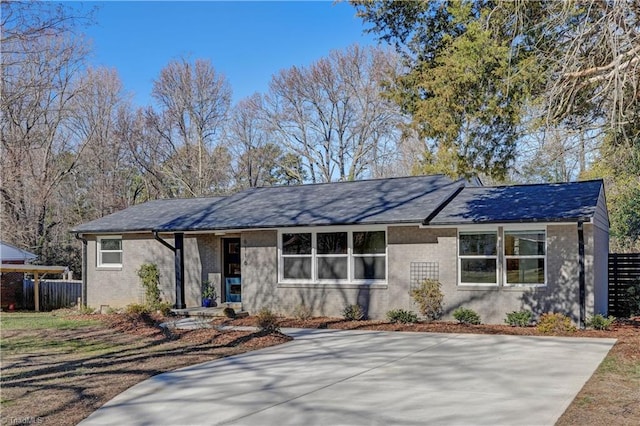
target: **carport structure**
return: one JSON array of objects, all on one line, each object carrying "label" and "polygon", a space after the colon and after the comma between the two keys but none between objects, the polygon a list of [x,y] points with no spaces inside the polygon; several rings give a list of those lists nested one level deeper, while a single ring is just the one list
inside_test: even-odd
[{"label": "carport structure", "polygon": [[59,274],[64,273],[67,268],[63,266],[35,265],[21,264],[0,264],[0,273],[16,272],[27,273],[32,273],[34,276],[34,291],[35,311],[39,312],[39,292],[40,276],[43,276],[48,273]]}]

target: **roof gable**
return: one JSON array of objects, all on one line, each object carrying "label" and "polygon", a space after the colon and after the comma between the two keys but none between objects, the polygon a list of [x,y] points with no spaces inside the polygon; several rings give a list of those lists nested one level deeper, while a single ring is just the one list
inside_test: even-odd
[{"label": "roof gable", "polygon": [[490,223],[535,222],[550,222],[588,220],[594,216],[603,184],[601,180],[565,183],[483,187],[466,187],[434,216],[425,220],[425,225],[444,225]]},{"label": "roof gable", "polygon": [[1,241],[0,242],[0,262],[19,261],[27,261],[32,260],[38,257],[36,255],[27,251]]}]

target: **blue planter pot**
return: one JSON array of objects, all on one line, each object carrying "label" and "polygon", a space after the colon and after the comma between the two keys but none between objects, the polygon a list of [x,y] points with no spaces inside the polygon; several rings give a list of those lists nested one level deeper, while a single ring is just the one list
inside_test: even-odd
[{"label": "blue planter pot", "polygon": [[208,298],[206,298],[202,300],[202,306],[205,307],[211,307],[212,305],[212,300]]}]

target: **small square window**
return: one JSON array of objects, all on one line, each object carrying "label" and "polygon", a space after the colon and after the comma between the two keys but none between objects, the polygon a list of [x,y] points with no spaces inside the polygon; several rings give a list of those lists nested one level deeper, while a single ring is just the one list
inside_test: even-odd
[{"label": "small square window", "polygon": [[121,237],[103,237],[97,239],[97,267],[107,267],[117,268],[122,267],[123,252],[122,247],[122,241]]}]

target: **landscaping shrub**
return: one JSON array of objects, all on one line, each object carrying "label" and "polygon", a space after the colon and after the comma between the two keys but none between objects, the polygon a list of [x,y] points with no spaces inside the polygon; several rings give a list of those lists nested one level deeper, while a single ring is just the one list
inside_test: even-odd
[{"label": "landscaping shrub", "polygon": [[356,304],[352,304],[345,307],[343,311],[343,315],[346,320],[355,321],[359,321],[365,318],[364,310],[360,305]]},{"label": "landscaping shrub", "polygon": [[145,303],[150,306],[153,306],[161,302],[159,284],[159,270],[156,264],[144,263],[141,266],[137,273],[145,290]]},{"label": "landscaping shrub", "polygon": [[525,310],[515,311],[508,313],[504,321],[508,324],[515,327],[524,327],[528,326],[533,318],[533,312]]},{"label": "landscaping shrub", "polygon": [[391,310],[386,313],[387,317],[390,322],[395,323],[401,323],[405,324],[410,323],[414,323],[418,322],[417,314],[411,311],[407,311],[402,309],[394,309],[396,310]]},{"label": "landscaping shrub", "polygon": [[629,316],[633,316],[640,315],[640,281],[636,281],[627,288],[627,309],[629,313]]},{"label": "landscaping shrub", "polygon": [[233,319],[236,318],[236,313],[234,309],[230,307],[225,307],[223,310],[223,314],[225,317]]},{"label": "landscaping shrub", "polygon": [[600,314],[598,314],[592,317],[591,317],[586,320],[586,326],[598,330],[609,330],[610,327],[614,322],[616,318],[612,316],[606,317]]},{"label": "landscaping shrub", "polygon": [[270,333],[279,331],[280,329],[277,316],[270,310],[266,308],[262,308],[256,316],[256,326],[260,328],[261,331],[268,332]]},{"label": "landscaping shrub", "polygon": [[293,310],[293,317],[299,320],[307,320],[311,318],[312,316],[312,308],[307,306],[303,303],[301,304],[296,306]]},{"label": "landscaping shrub", "polygon": [[167,302],[159,302],[150,307],[152,311],[155,311],[160,312],[162,315],[167,316],[171,313],[172,305],[171,303]]},{"label": "landscaping shrub", "polygon": [[78,307],[78,313],[81,314],[93,314],[95,313],[95,309],[88,306],[80,305]]},{"label": "landscaping shrub", "polygon": [[546,313],[541,316],[537,326],[538,331],[544,334],[565,334],[577,332],[576,326],[572,322],[570,318],[560,313]]},{"label": "landscaping shrub", "polygon": [[125,314],[134,314],[138,315],[143,314],[148,314],[151,312],[151,308],[147,305],[143,304],[134,303],[126,306],[125,310]]},{"label": "landscaping shrub", "polygon": [[421,282],[418,287],[411,290],[410,295],[418,305],[420,313],[424,316],[427,321],[432,321],[441,317],[443,310],[443,303],[444,295],[441,289],[441,283],[435,280],[428,279]]},{"label": "landscaping shrub", "polygon": [[470,324],[477,325],[481,323],[480,316],[473,310],[468,308],[460,307],[453,311],[453,316],[459,323],[464,324]]}]

